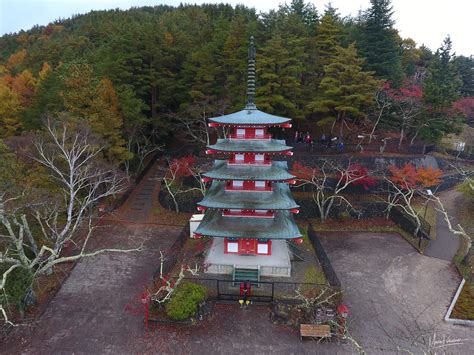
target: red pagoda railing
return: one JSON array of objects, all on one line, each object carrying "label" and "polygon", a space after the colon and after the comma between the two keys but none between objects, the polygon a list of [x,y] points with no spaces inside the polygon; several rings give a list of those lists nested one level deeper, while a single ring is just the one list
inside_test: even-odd
[{"label": "red pagoda railing", "polygon": [[230,184],[227,184],[225,188],[226,191],[230,191],[249,192],[253,191],[258,192],[272,192],[273,190],[271,184],[270,186],[260,187],[255,187],[254,185],[234,186]]},{"label": "red pagoda railing", "polygon": [[272,135],[270,134],[257,135],[253,134],[243,134],[245,135],[239,134],[230,134],[227,136],[231,139],[243,140],[248,139],[258,140],[259,139],[264,140],[268,140],[272,138]]},{"label": "red pagoda railing", "polygon": [[228,162],[229,165],[242,165],[269,166],[272,164],[271,160],[255,161],[257,160],[252,161],[240,160],[229,159]]},{"label": "red pagoda railing", "polygon": [[236,211],[238,210],[232,210],[228,209],[223,211],[223,216],[232,217],[244,217],[265,218],[273,218],[274,216],[274,212],[270,210],[242,210]]}]

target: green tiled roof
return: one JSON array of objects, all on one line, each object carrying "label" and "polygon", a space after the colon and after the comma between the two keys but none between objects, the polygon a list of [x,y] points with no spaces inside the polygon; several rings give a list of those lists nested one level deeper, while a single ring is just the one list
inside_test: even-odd
[{"label": "green tiled roof", "polygon": [[260,166],[238,165],[228,165],[226,160],[215,160],[213,168],[211,170],[204,174],[204,176],[212,179],[229,180],[262,180],[283,181],[295,178],[288,171],[287,161],[273,161],[271,166]]},{"label": "green tiled roof", "polygon": [[230,114],[217,117],[209,118],[209,121],[221,124],[228,125],[278,125],[290,122],[291,119],[283,117],[275,116],[261,111],[257,109],[246,109]]},{"label": "green tiled roof", "polygon": [[284,140],[271,139],[267,140],[242,140],[222,139],[218,139],[216,144],[208,146],[208,148],[220,151],[231,152],[281,152],[286,151],[291,149],[291,147],[286,145]]},{"label": "green tiled roof", "polygon": [[275,239],[290,239],[302,237],[300,233],[291,212],[285,211],[275,212],[275,218],[269,218],[233,217],[226,217],[222,216],[222,211],[207,209],[204,218],[195,232],[202,235],[212,237],[254,238]]},{"label": "green tiled roof", "polygon": [[257,192],[225,191],[225,182],[214,180],[207,192],[203,200],[198,203],[199,205],[210,208],[249,209],[263,209],[286,210],[297,208],[299,207],[294,200],[287,183],[273,183],[273,192]]}]

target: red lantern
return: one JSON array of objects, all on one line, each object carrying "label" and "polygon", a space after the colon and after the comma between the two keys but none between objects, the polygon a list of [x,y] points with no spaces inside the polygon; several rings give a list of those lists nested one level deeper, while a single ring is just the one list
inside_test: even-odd
[{"label": "red lantern", "polygon": [[293,240],[295,244],[302,244],[303,242],[303,238],[296,238]]}]

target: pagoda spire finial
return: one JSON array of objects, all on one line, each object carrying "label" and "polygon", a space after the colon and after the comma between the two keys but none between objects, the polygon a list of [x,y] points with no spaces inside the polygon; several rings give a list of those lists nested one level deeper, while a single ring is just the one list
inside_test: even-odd
[{"label": "pagoda spire finial", "polygon": [[248,65],[247,76],[248,74],[247,83],[247,100],[246,109],[256,109],[255,101],[255,70],[256,54],[256,50],[254,44],[254,37],[251,35],[250,40],[248,54]]}]

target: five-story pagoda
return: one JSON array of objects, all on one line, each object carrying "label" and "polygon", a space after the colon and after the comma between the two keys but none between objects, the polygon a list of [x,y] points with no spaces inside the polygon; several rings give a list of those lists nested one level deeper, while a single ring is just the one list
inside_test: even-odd
[{"label": "five-story pagoda", "polygon": [[212,182],[203,200],[198,203],[198,209],[204,212],[204,217],[195,232],[196,236],[208,236],[214,239],[205,261],[208,266],[208,272],[213,273],[235,274],[236,269],[255,269],[259,276],[291,276],[291,265],[288,250],[287,241],[300,239],[301,235],[293,217],[293,213],[298,213],[298,206],[292,196],[288,184],[294,182],[294,176],[289,173],[286,161],[276,161],[271,158],[286,155],[292,155],[291,148],[282,140],[273,139],[268,130],[269,127],[291,128],[290,119],[271,115],[258,110],[254,102],[255,92],[255,48],[251,37],[249,50],[247,104],[243,110],[231,114],[209,119],[209,127],[228,126],[231,132],[226,139],[218,139],[216,144],[208,146],[207,154],[224,154],[230,157],[226,160],[216,160],[212,169],[204,175],[206,180]]}]

